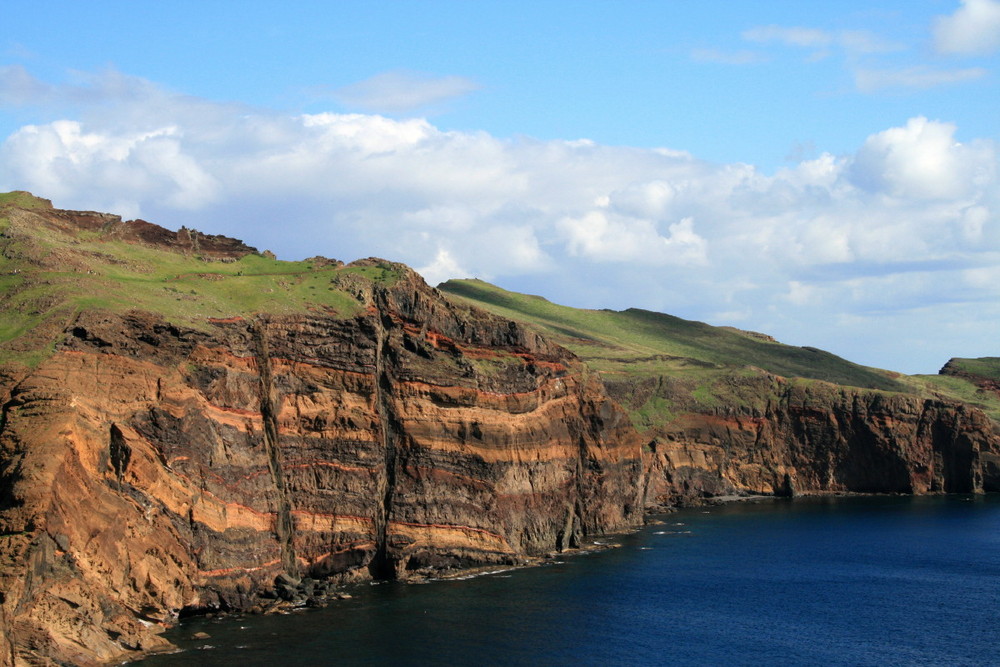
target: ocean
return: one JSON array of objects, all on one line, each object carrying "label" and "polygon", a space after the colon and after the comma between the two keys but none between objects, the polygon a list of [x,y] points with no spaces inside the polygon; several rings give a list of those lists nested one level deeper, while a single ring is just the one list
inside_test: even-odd
[{"label": "ocean", "polygon": [[386,583],[350,588],[353,597],[321,609],[274,616],[245,616],[185,621],[167,636],[182,649],[178,653],[150,657],[142,665],[567,665],[1000,665],[1000,497],[949,496],[945,497],[847,497],[744,502],[678,511],[634,534],[592,541],[619,544],[617,548],[558,559],[539,567],[499,572],[467,579],[412,584]]}]

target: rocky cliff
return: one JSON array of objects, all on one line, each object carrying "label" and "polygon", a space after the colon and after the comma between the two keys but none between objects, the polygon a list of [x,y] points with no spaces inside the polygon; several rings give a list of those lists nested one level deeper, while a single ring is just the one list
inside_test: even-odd
[{"label": "rocky cliff", "polygon": [[[766,374],[728,376],[725,381],[745,399],[711,407],[693,405],[691,401],[663,424],[646,431],[649,480],[646,503],[671,505],[714,496],[757,494],[784,496],[842,493],[976,493],[1000,491],[1000,427],[981,410],[950,400],[835,385],[819,381],[790,380]],[[660,386],[669,393],[670,379],[662,379]],[[611,385],[613,395],[621,389]]]},{"label": "rocky cliff", "polygon": [[[9,365],[0,384],[0,542],[3,636],[6,661],[17,664],[52,661],[82,664],[117,659],[126,652],[158,648],[160,628],[188,611],[250,608],[280,575],[340,581],[378,577],[394,578],[484,563],[519,563],[529,557],[577,546],[583,537],[635,527],[642,517],[639,444],[625,415],[576,357],[511,321],[449,302],[406,267],[370,259],[328,274],[329,289],[350,295],[358,307],[351,317],[317,308],[294,314],[260,313],[207,320],[201,328],[182,326],[146,311],[80,308],[67,320],[48,355],[34,366]],[[74,218],[61,212],[41,213],[56,226]],[[35,261],[21,275],[45,265]],[[119,221],[109,228],[120,239]]]}]

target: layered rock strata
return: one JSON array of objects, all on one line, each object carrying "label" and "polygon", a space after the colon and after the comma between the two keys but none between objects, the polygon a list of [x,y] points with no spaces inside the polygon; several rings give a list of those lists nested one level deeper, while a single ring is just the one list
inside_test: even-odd
[{"label": "layered rock strata", "polygon": [[575,358],[512,322],[453,306],[404,267],[394,267],[403,277],[391,285],[360,280],[346,285],[367,308],[351,320],[317,314],[214,321],[209,332],[181,329],[150,314],[85,312],[69,325],[55,353],[25,377],[6,377],[2,392],[2,618],[8,662],[27,663],[43,658],[79,664],[113,659],[128,651],[155,649],[161,641],[156,631],[186,610],[247,609],[279,573],[344,580],[378,577],[401,578],[429,570],[485,563],[517,563],[532,555],[576,546],[584,536],[631,528],[642,520],[639,443],[624,414]]},{"label": "layered rock strata", "polygon": [[[762,373],[754,377],[732,378],[742,396],[732,404],[697,408],[690,404],[665,424],[647,432],[648,504],[670,505],[713,496],[757,494],[784,496],[842,493],[976,493],[1000,491],[1000,427],[980,410],[960,403],[910,395],[834,385],[818,381],[790,380]],[[669,394],[669,378],[659,386]]]}]

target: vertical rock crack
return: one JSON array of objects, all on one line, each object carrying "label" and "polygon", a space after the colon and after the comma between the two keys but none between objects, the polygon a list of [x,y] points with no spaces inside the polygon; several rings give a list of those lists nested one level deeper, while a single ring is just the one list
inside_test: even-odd
[{"label": "vertical rock crack", "polygon": [[282,567],[288,573],[296,575],[298,568],[293,544],[294,528],[291,515],[291,505],[285,485],[279,441],[279,432],[277,414],[277,407],[275,403],[271,364],[265,321],[259,318],[253,325],[252,330],[258,369],[259,383],[259,402],[263,431],[262,435],[270,474],[277,495],[275,522],[275,531],[279,544]]},{"label": "vertical rock crack", "polygon": [[389,332],[392,322],[384,290],[379,290],[375,295],[377,313],[375,319],[375,376],[376,408],[378,413],[384,458],[384,474],[380,479],[377,497],[381,497],[381,504],[377,506],[375,519],[376,549],[370,568],[372,575],[378,578],[396,578],[396,568],[388,553],[388,526],[392,509],[396,482],[397,452],[397,434],[395,414],[392,403],[392,382],[386,358],[390,350]]}]

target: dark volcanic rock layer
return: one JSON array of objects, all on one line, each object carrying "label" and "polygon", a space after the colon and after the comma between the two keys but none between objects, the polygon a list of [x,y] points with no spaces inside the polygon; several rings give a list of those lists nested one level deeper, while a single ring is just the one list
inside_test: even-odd
[{"label": "dark volcanic rock layer", "polygon": [[355,290],[368,308],[352,320],[313,315],[216,321],[210,333],[179,329],[150,314],[85,313],[69,326],[57,352],[26,377],[8,379],[2,389],[2,614],[8,659],[14,663],[44,658],[76,663],[111,660],[127,650],[157,648],[159,627],[186,609],[246,609],[280,572],[341,580],[407,576],[429,570],[486,563],[517,563],[532,555],[576,546],[583,536],[631,528],[642,520],[639,444],[624,414],[575,358],[514,323],[452,305],[402,267],[403,278],[391,285],[358,281]]}]

